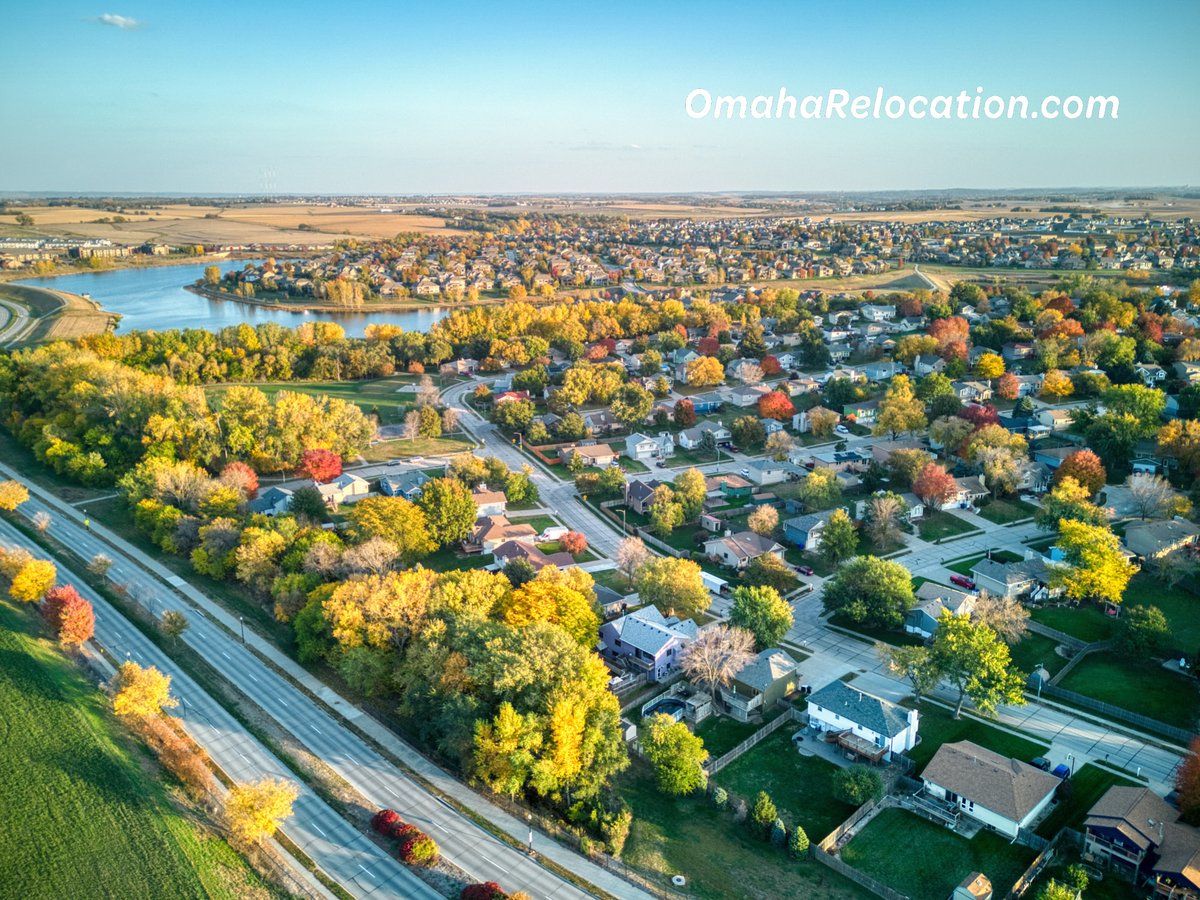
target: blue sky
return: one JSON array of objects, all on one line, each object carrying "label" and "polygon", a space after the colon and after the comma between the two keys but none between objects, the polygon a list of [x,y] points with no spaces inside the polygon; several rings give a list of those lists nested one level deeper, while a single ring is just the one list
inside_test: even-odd
[{"label": "blue sky", "polygon": [[[798,0],[788,3],[536,3],[276,2],[105,0],[43,2],[6,7],[0,38],[0,102],[8,132],[0,144],[0,190],[259,192],[268,183],[276,192],[522,192],[918,189],[948,187],[1104,186],[1196,184],[1200,135],[1194,41],[1200,30],[1200,3],[1192,2],[835,3]],[[691,121],[683,111],[686,93],[700,86],[716,94],[823,93],[834,87],[871,94],[881,84],[889,93],[934,95],[983,88],[997,94],[1119,95],[1122,104],[1117,121]]]}]

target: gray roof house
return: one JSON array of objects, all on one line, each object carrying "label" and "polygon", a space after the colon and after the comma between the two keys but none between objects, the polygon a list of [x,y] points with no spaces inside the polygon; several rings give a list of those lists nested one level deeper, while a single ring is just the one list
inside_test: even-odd
[{"label": "gray roof house", "polygon": [[1015,562],[1003,563],[986,559],[980,561],[972,567],[971,573],[978,589],[985,590],[994,595],[1012,599],[1027,594],[1033,599],[1044,599],[1050,595],[1049,584],[1049,571],[1043,558],[1035,552],[1032,557]]},{"label": "gray roof house", "polygon": [[1181,517],[1166,520],[1132,523],[1127,525],[1124,540],[1125,546],[1132,552],[1141,557],[1149,559],[1162,557],[1189,545],[1195,545],[1200,534],[1200,527]]},{"label": "gray roof house", "polygon": [[837,679],[809,696],[807,709],[810,728],[836,736],[836,742],[845,749],[862,758],[874,762],[886,761],[895,753],[902,753],[915,746],[919,724],[918,710],[909,710],[858,689]]},{"label": "gray roof house", "polygon": [[977,599],[977,595],[931,582],[924,582],[916,592],[917,604],[907,612],[905,623],[905,631],[911,634],[916,634],[926,638],[932,637],[937,628],[937,619],[946,611],[961,615],[970,615]]},{"label": "gray roof house", "polygon": [[678,668],[683,647],[698,637],[698,628],[694,621],[663,616],[656,607],[649,606],[602,625],[600,631],[600,652],[611,660],[620,660],[633,669],[644,672],[650,681],[658,681],[670,674]]},{"label": "gray roof house", "polygon": [[798,664],[790,654],[779,648],[769,648],[761,652],[736,673],[731,684],[721,689],[721,696],[734,718],[744,722],[757,710],[765,709],[795,689],[798,675]]},{"label": "gray roof house", "polygon": [[248,502],[248,507],[251,512],[271,516],[287,512],[291,506],[293,495],[293,490],[276,486],[272,486],[263,491],[254,499]]},{"label": "gray roof house", "polygon": [[424,485],[431,479],[424,471],[416,471],[385,475],[380,478],[379,485],[381,493],[387,496],[402,497],[411,501],[419,497]]}]

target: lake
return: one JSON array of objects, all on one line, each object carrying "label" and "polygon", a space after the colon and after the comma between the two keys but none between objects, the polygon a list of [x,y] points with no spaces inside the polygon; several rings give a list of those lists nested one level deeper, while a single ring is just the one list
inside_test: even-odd
[{"label": "lake", "polygon": [[[265,322],[274,322],[290,327],[312,320],[337,321],[350,337],[362,337],[367,324],[389,322],[410,331],[425,331],[449,312],[443,309],[390,312],[364,312],[294,311],[264,308],[241,302],[211,299],[183,289],[202,277],[208,263],[192,265],[173,265],[118,269],[27,280],[18,283],[79,294],[87,294],[106,310],[122,315],[116,331],[122,333],[135,330],[165,330],[175,328],[199,328],[215,330],[245,322],[254,325]],[[227,260],[217,264],[222,272],[242,268],[248,260]]]}]

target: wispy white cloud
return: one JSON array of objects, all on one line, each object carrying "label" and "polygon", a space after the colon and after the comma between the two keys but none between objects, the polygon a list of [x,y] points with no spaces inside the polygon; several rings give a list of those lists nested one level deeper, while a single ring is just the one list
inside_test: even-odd
[{"label": "wispy white cloud", "polygon": [[105,13],[96,17],[96,21],[102,24],[122,29],[134,29],[140,27],[142,23],[138,20],[134,18],[117,14],[109,13]]}]

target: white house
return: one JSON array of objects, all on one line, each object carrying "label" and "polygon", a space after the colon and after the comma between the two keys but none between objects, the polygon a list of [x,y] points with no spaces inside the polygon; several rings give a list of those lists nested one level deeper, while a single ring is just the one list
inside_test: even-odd
[{"label": "white house", "polygon": [[927,638],[932,637],[938,626],[938,620],[944,612],[949,611],[956,615],[969,616],[974,608],[977,598],[976,594],[951,588],[928,580],[915,593],[918,603],[907,612],[905,620],[905,632]]},{"label": "white house", "polygon": [[712,421],[704,421],[693,427],[680,432],[678,439],[679,445],[685,449],[690,450],[698,449],[702,444],[703,436],[706,432],[711,433],[718,444],[729,441],[732,433],[720,423]]},{"label": "white house", "polygon": [[744,531],[733,535],[715,538],[705,542],[704,547],[705,554],[726,566],[740,570],[744,568],[754,559],[767,554],[771,554],[782,560],[785,548],[776,542],[750,531]]},{"label": "white house", "polygon": [[810,727],[818,731],[837,734],[839,745],[859,756],[877,762],[890,760],[892,753],[902,753],[915,746],[919,727],[919,714],[916,709],[910,710],[864,692],[838,679],[809,696],[807,708]]},{"label": "white house", "polygon": [[369,483],[358,475],[350,473],[343,473],[328,483],[316,484],[316,488],[328,506],[335,507],[341,504],[353,502],[366,496],[370,493]]},{"label": "white house", "polygon": [[746,462],[745,469],[751,481],[760,486],[765,486],[782,482],[787,478],[787,470],[783,463],[765,459],[753,459]]},{"label": "white house", "polygon": [[956,805],[962,813],[1010,838],[1015,838],[1021,828],[1027,828],[1050,803],[1061,781],[1058,777],[1014,758],[1010,759],[969,741],[961,741],[941,745],[921,774],[925,792],[934,799]]},{"label": "white house", "polygon": [[[641,433],[630,434],[626,439],[626,457],[644,462],[667,455],[674,450],[674,441],[668,433],[658,437],[654,437]],[[670,449],[667,453],[663,452],[665,445],[669,445]],[[663,437],[667,438],[664,445]]]},{"label": "white house", "polygon": [[475,502],[477,519],[482,517],[503,515],[506,513],[507,499],[503,491],[489,491],[486,485],[480,484],[472,493],[472,498]]}]

